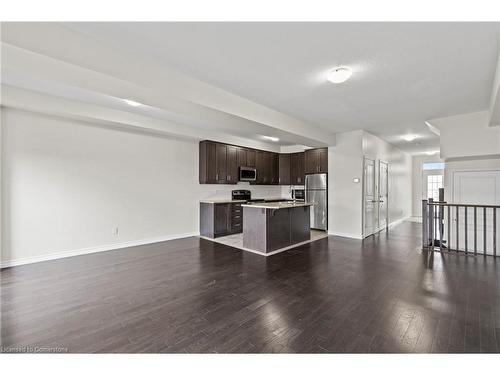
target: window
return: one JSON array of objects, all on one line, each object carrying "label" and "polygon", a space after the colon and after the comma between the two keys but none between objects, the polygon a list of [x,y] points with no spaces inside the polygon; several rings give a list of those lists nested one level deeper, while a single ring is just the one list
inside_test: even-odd
[{"label": "window", "polygon": [[439,200],[439,189],[443,187],[443,176],[441,175],[428,175],[427,178],[427,197],[425,198],[433,198],[435,202]]},{"label": "window", "polygon": [[426,162],[428,163],[423,163],[423,170],[435,170],[444,169],[444,163],[440,162]]}]

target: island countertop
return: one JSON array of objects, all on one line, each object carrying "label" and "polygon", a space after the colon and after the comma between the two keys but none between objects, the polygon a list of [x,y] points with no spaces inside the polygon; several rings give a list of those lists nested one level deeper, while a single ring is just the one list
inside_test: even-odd
[{"label": "island countertop", "polygon": [[[200,203],[216,204],[221,203],[245,203],[249,201],[247,200],[234,200],[230,198],[208,198],[200,200]],[[282,200],[290,200],[290,198],[278,197],[268,197],[266,198],[253,198],[256,200],[263,200],[266,202]]]},{"label": "island countertop", "polygon": [[268,203],[264,203],[244,204],[240,205],[245,208],[254,208],[275,209],[288,209],[298,207],[306,207],[314,205],[310,203],[300,202],[270,202]]}]

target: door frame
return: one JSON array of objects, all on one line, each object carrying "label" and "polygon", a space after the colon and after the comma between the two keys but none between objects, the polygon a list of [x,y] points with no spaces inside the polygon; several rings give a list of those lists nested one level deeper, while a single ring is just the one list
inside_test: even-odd
[{"label": "door frame", "polygon": [[[377,223],[376,232],[379,232],[385,229],[388,229],[389,225],[389,163],[383,160],[378,159],[378,186],[375,188],[378,199],[377,212]],[[380,227],[380,188],[381,184],[380,171],[380,165],[385,163],[387,171],[386,190],[386,224],[384,228]]]},{"label": "door frame", "polygon": [[373,226],[374,230],[370,233],[366,233],[365,230],[366,219],[365,217],[366,195],[366,178],[365,171],[366,161],[369,160],[373,162],[374,173],[373,180],[373,186],[374,196],[377,194],[376,189],[376,175],[375,177],[376,169],[376,159],[371,159],[365,155],[363,158],[363,162],[362,169],[363,173],[362,196],[362,238],[365,238],[374,234],[378,231],[375,230],[375,214],[374,212]]}]

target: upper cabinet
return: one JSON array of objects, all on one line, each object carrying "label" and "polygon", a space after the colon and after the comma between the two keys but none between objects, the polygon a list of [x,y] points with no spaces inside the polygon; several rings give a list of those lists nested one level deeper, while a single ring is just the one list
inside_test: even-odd
[{"label": "upper cabinet", "polygon": [[328,172],[328,148],[320,148],[318,149],[314,149],[306,150],[305,155],[305,174],[324,173]]},{"label": "upper cabinet", "polygon": [[227,162],[226,181],[229,183],[237,183],[239,178],[238,173],[239,175],[238,156],[238,147],[234,146],[229,146],[228,144],[227,149]]},{"label": "upper cabinet", "polygon": [[[239,180],[239,167],[251,167],[256,168],[257,172],[256,181],[250,184],[273,185],[303,185],[305,181],[305,153],[282,154],[260,150],[253,149],[211,141],[201,141],[199,145],[199,180],[200,184],[236,184]],[[321,156],[315,153],[313,157],[309,157],[306,161],[313,163],[310,159],[318,160],[318,164],[322,165],[326,163],[326,156]],[[306,173],[320,173],[316,170],[327,170],[327,166],[324,166],[319,169],[315,166],[310,169],[316,171]]]},{"label": "upper cabinet", "polygon": [[275,153],[271,153],[271,172],[270,176],[271,180],[271,184],[275,185],[279,184],[279,154]]},{"label": "upper cabinet", "polygon": [[304,152],[295,153],[291,154],[291,166],[290,171],[291,181],[291,185],[304,185],[305,181],[305,170],[304,166],[305,154]]},{"label": "upper cabinet", "polygon": [[238,181],[238,147],[207,141],[201,141],[199,147],[199,182],[202,184],[236,184]]},{"label": "upper cabinet", "polygon": [[255,167],[257,171],[257,175],[256,184],[261,184],[265,185],[278,184],[279,178],[279,158],[278,154],[260,150],[256,150],[256,158]]},{"label": "upper cabinet", "polygon": [[291,169],[290,171],[291,165],[291,155],[289,154],[279,154],[279,184],[282,185],[290,185],[291,183],[290,175]]},{"label": "upper cabinet", "polygon": [[256,167],[256,150],[250,149],[246,149],[247,164],[245,165],[248,167]]}]

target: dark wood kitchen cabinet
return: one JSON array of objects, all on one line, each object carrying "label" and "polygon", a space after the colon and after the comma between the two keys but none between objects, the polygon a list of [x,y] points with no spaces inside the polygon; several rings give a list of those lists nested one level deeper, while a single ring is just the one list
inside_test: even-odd
[{"label": "dark wood kitchen cabinet", "polygon": [[230,204],[213,204],[214,208],[214,236],[227,234],[230,230],[230,207],[229,209]]},{"label": "dark wood kitchen cabinet", "polygon": [[199,182],[202,184],[236,184],[238,181],[238,147],[210,141],[201,141],[199,147]]},{"label": "dark wood kitchen cabinet", "polygon": [[[257,172],[256,181],[251,184],[268,185],[303,185],[305,181],[305,165],[304,152],[289,154],[282,154],[261,150],[252,149],[244,147],[206,140],[199,143],[199,184],[237,184],[239,180],[239,167],[255,167]],[[322,173],[327,171],[327,149],[314,149],[307,159],[307,173]]]},{"label": "dark wood kitchen cabinet", "polygon": [[305,155],[305,174],[324,173],[328,172],[328,148],[320,148],[318,149],[314,149],[306,150]]},{"label": "dark wood kitchen cabinet", "polygon": [[199,184],[213,184],[217,183],[216,160],[216,143],[211,142],[207,141],[202,141],[199,145]]},{"label": "dark wood kitchen cabinet", "polygon": [[290,171],[291,181],[291,185],[304,185],[305,181],[305,168],[304,164],[305,160],[305,152],[295,153],[291,154],[291,167]]},{"label": "dark wood kitchen cabinet", "polygon": [[234,146],[229,146],[228,144],[227,149],[227,161],[226,166],[227,164],[226,177],[226,182],[231,184],[234,183],[234,184],[238,182],[238,147]]},{"label": "dark wood kitchen cabinet", "polygon": [[237,162],[238,168],[241,167],[246,167],[247,165],[247,151],[245,148],[239,147],[237,149]]},{"label": "dark wood kitchen cabinet", "polygon": [[216,179],[217,183],[225,183],[227,175],[227,146],[223,144],[216,144],[216,160],[215,164],[216,172]]},{"label": "dark wood kitchen cabinet", "polygon": [[264,151],[257,150],[256,153],[256,159],[255,168],[257,169],[256,184],[267,184],[268,182],[268,178],[269,174],[268,170],[270,166],[268,162],[269,160],[267,153],[268,155],[268,153]]},{"label": "dark wood kitchen cabinet", "polygon": [[289,154],[279,154],[279,184],[282,185],[290,185],[291,183],[290,175],[291,161],[291,155]]},{"label": "dark wood kitchen cabinet", "polygon": [[242,232],[243,224],[243,215],[241,203],[208,203],[202,202],[200,205],[200,234],[203,236],[213,238]]},{"label": "dark wood kitchen cabinet", "polygon": [[252,149],[246,149],[246,154],[247,162],[246,166],[249,167],[256,167],[256,155],[257,151]]},{"label": "dark wood kitchen cabinet", "polygon": [[271,184],[275,185],[279,184],[279,154],[275,153],[271,153],[270,156],[271,160],[270,173]]}]

